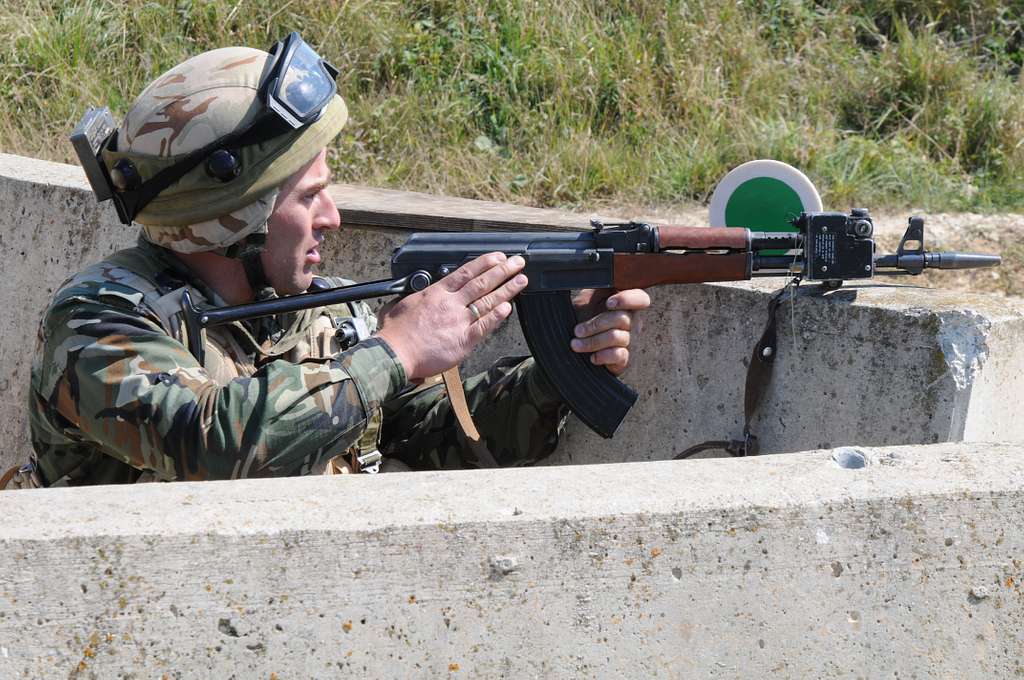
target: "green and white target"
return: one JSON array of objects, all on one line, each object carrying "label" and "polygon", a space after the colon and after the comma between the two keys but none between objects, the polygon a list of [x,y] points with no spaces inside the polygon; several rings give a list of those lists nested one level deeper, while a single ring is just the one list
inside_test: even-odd
[{"label": "green and white target", "polygon": [[729,172],[717,185],[712,195],[709,208],[710,227],[744,227],[757,231],[795,231],[790,221],[803,212],[822,211],[822,203],[816,188],[804,174],[790,165],[775,160],[755,160],[743,164]]}]

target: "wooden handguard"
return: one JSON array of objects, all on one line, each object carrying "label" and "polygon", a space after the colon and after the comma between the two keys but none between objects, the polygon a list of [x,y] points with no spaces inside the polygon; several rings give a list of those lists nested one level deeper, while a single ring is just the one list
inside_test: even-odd
[{"label": "wooden handguard", "polygon": [[749,246],[749,230],[741,227],[723,227],[717,228],[674,226],[658,226],[659,246],[663,249],[716,249],[747,250]]},{"label": "wooden handguard", "polygon": [[613,285],[615,289],[644,288],[660,285],[745,280],[750,278],[750,253],[722,254],[689,253],[683,254],[664,253],[660,254],[614,254],[613,259]]}]

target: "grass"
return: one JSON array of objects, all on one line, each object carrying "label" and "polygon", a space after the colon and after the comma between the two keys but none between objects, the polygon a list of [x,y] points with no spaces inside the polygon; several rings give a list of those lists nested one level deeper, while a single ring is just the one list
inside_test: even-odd
[{"label": "grass", "polygon": [[932,210],[1023,210],[1024,206],[1024,1],[899,0],[797,2],[790,0],[564,0],[560,2],[437,0],[175,0],[28,0],[0,13],[0,150],[71,163],[66,136],[87,105],[103,103],[122,116],[145,84],[181,60],[204,49],[233,44],[265,47],[294,28],[343,71],[338,85],[350,106],[352,120],[332,150],[331,161],[341,181],[542,205],[572,207],[594,202],[662,203],[705,199],[729,168],[750,159],[771,156],[807,171],[829,206],[916,207]]}]

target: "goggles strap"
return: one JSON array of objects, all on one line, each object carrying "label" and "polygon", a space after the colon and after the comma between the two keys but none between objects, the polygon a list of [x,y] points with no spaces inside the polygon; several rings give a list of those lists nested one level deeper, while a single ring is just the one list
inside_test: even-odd
[{"label": "goggles strap", "polygon": [[[209,144],[191,153],[179,162],[162,170],[144,182],[136,190],[112,192],[114,200],[120,204],[119,216],[124,224],[130,224],[139,213],[164,190],[179,180],[206,160],[214,151],[224,148],[240,148],[263,142],[294,130],[291,126],[274,114],[260,118],[248,128],[213,141]],[[117,131],[110,138],[109,146],[116,147],[117,142]]]},{"label": "goggles strap", "polygon": [[261,254],[263,250],[263,243],[259,245],[247,246],[242,252],[240,256],[248,282],[253,291],[257,291],[270,285],[266,277],[265,271],[262,264]]}]

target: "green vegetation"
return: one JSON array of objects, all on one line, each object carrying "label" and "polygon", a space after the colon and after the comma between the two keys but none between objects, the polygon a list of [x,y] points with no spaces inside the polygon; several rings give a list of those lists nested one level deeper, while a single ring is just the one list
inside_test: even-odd
[{"label": "green vegetation", "polygon": [[725,171],[759,156],[783,160],[802,168],[821,189],[828,207],[915,205],[933,210],[1024,208],[1024,0],[830,1],[756,0],[563,0],[559,2],[440,0],[26,0],[0,10],[0,150],[71,162],[66,135],[88,104],[108,104],[119,117],[146,83],[190,54],[229,43],[265,47],[294,28],[343,70],[338,83],[351,108],[351,122],[331,155],[338,180],[540,205],[570,206],[620,200],[634,204],[705,200]]}]

